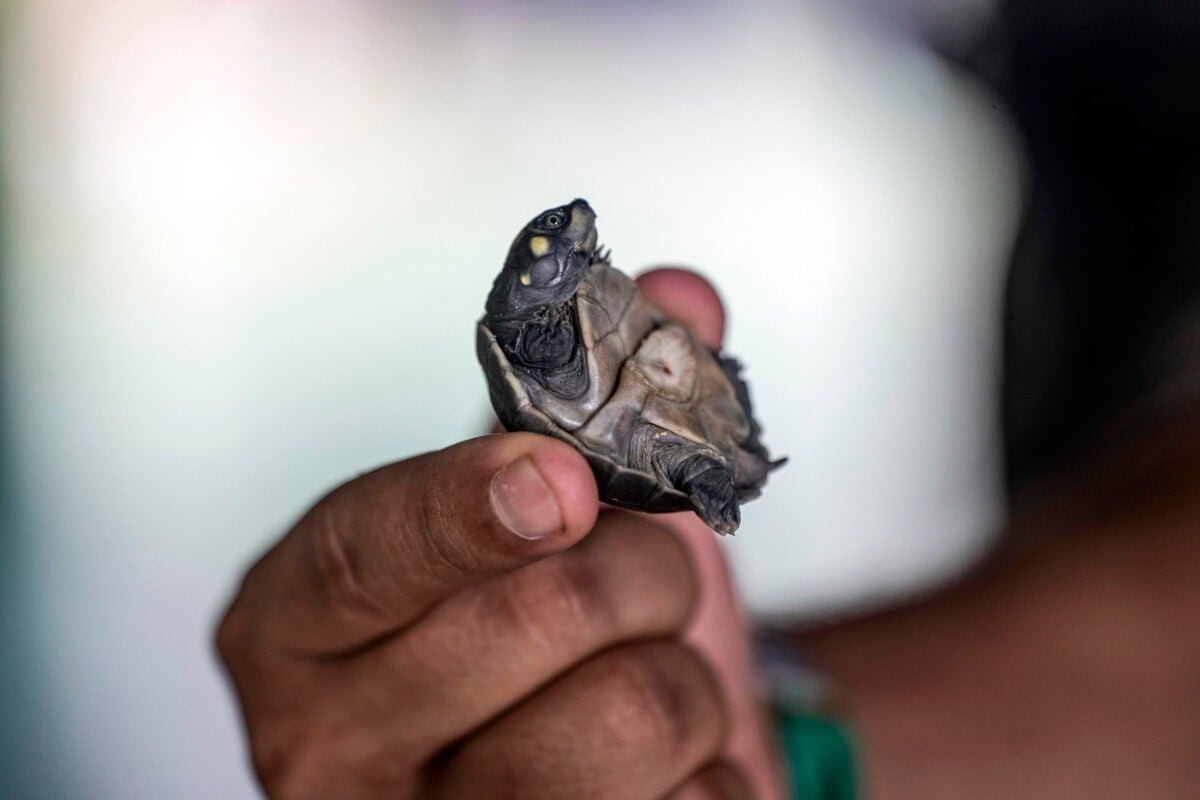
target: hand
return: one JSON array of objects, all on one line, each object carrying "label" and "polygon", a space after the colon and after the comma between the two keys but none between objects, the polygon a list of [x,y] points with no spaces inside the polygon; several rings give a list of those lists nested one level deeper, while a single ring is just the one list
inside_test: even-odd
[{"label": "hand", "polygon": [[[242,703],[255,769],[271,797],[280,798],[714,798],[775,797],[778,789],[763,725],[750,686],[747,642],[713,535],[689,514],[655,518],[599,509],[594,481],[584,458],[562,442],[530,434],[489,435],[383,468],[351,481],[324,498],[250,571],[218,630],[218,646]],[[720,306],[706,283],[678,270],[647,275],[646,293],[713,345],[720,340]]]}]

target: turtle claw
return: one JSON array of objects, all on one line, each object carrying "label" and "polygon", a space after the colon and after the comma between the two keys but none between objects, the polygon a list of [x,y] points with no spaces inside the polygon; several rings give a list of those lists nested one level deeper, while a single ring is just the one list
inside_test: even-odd
[{"label": "turtle claw", "polygon": [[720,535],[736,535],[736,531],[740,524],[740,508],[735,501],[722,506],[715,516],[700,510],[698,514],[703,521]]}]

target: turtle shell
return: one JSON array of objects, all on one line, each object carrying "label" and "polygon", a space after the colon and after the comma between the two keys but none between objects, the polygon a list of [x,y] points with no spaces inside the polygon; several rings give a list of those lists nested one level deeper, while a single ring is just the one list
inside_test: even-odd
[{"label": "turtle shell", "polygon": [[[495,336],[482,320],[478,326],[476,347],[479,360],[487,376],[491,403],[504,427],[510,431],[521,430],[541,433],[569,443],[585,456],[596,478],[601,498],[610,504],[650,512],[668,512],[690,510],[694,506],[687,495],[664,484],[653,474],[624,465],[588,446],[536,405],[527,387],[505,355]],[[618,320],[609,320],[612,330],[616,330]],[[596,341],[594,329],[591,340]]]}]

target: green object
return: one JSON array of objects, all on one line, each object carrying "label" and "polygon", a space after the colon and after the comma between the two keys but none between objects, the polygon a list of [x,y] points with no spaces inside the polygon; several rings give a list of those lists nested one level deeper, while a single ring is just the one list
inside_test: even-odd
[{"label": "green object", "polygon": [[842,724],[818,714],[781,711],[777,713],[777,729],[786,753],[796,800],[857,800],[857,778],[852,735]]}]

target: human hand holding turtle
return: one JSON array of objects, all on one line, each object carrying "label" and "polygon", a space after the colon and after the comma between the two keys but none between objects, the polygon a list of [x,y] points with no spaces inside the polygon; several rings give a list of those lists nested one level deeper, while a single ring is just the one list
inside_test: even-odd
[{"label": "human hand holding turtle", "polygon": [[[546,436],[518,433],[483,437],[391,465],[351,481],[324,498],[250,571],[218,631],[218,645],[241,700],[257,774],[273,798],[489,798],[781,798],[768,732],[753,690],[747,634],[714,536],[692,513],[651,517],[599,508],[596,482],[585,458],[574,447]],[[714,291],[701,279],[679,270],[659,270],[638,279],[644,296],[710,348],[719,346],[723,315]]]}]

